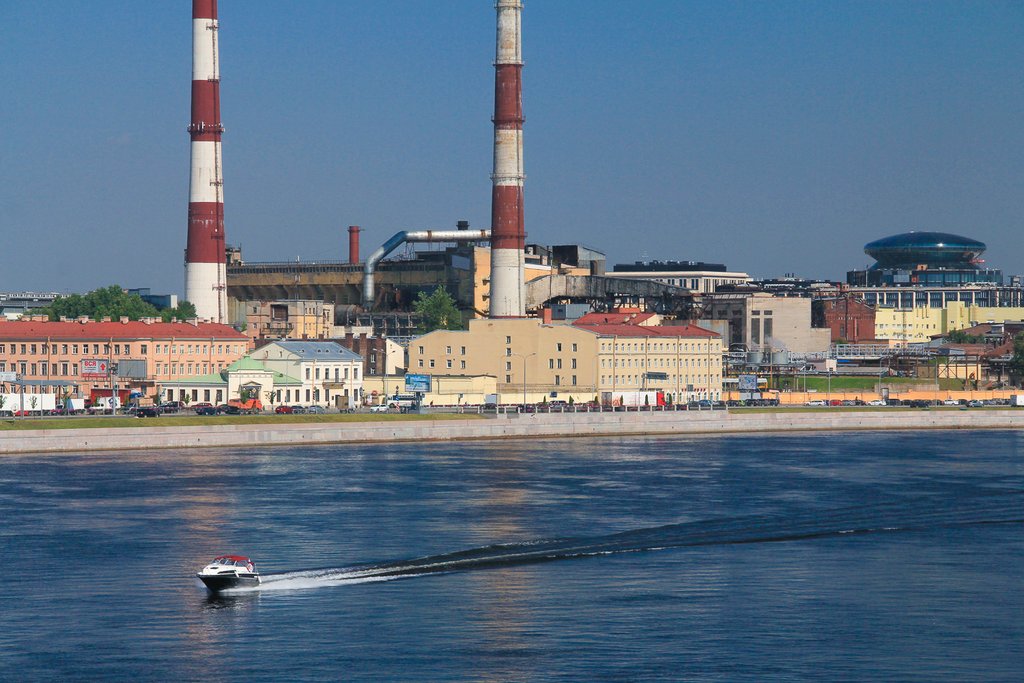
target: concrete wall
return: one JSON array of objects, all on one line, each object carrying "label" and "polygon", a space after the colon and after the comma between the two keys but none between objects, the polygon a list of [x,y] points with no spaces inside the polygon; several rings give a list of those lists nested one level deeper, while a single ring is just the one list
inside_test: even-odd
[{"label": "concrete wall", "polygon": [[760,413],[710,411],[532,414],[514,414],[482,419],[453,420],[379,421],[308,424],[216,425],[193,427],[160,427],[157,423],[147,427],[74,430],[48,430],[0,432],[0,453],[59,452],[77,453],[93,450],[148,450],[159,448],[214,447],[242,447],[328,443],[386,443],[400,441],[449,441],[453,440],[585,436],[678,435],[720,433],[754,433],[823,430],[966,429],[1019,429],[1024,427],[1024,409],[980,410],[906,410],[883,408],[865,411],[827,410],[799,412],[782,410]]}]

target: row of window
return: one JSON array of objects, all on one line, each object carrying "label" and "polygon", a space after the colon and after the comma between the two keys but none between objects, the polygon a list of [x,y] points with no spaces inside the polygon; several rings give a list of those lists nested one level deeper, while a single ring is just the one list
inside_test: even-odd
[{"label": "row of window", "polygon": [[692,359],[686,358],[682,359],[670,358],[652,358],[648,359],[642,358],[635,359],[629,358],[617,358],[613,359],[601,358],[601,368],[609,367],[703,367],[718,366],[721,362],[719,358],[714,358],[707,359],[698,357]]},{"label": "row of window", "polygon": [[[562,375],[554,375],[553,384],[556,386],[562,386]],[[572,375],[569,379],[569,386],[576,386],[578,382],[577,375]],[[512,384],[512,375],[505,375],[505,384]]]},{"label": "row of window", "polygon": [[[661,383],[667,381],[673,384],[679,382],[691,386],[695,383],[703,383],[710,379],[710,383],[714,384],[720,381],[720,377],[716,375],[709,376],[703,375],[669,375],[668,380],[660,380]],[[610,384],[630,384],[639,386],[645,384],[643,375],[601,375],[601,385],[606,386]],[[647,379],[646,384],[651,385],[651,381]]]},{"label": "row of window", "polygon": [[[446,359],[446,369],[453,369],[453,361],[450,359]],[[459,369],[466,369],[467,365],[465,360],[459,360]],[[425,362],[422,358],[418,360],[418,368],[425,368]],[[435,368],[435,360],[430,358],[429,363],[429,368]]]},{"label": "row of window", "polygon": [[[8,345],[12,354],[17,354],[20,345],[20,355],[54,355],[59,353],[63,355],[75,355],[84,354],[101,355],[132,356],[133,345],[129,343],[114,343],[111,350],[111,343],[64,343],[60,344],[14,343],[0,343],[0,354],[7,353]],[[232,353],[240,355],[246,351],[245,346],[236,344],[183,344],[158,343],[153,346],[157,354],[172,354],[205,355],[216,350],[216,354]],[[142,356],[148,354],[148,344],[142,343],[135,347]]]},{"label": "row of window", "polygon": [[[321,380],[321,370],[323,370],[323,380],[330,380],[332,367],[318,367],[315,368],[305,367],[305,379],[309,380],[313,379],[317,380]],[[343,367],[337,366],[333,368],[333,380],[336,382],[349,379],[350,372],[349,367]],[[353,366],[351,370],[353,380],[359,380],[359,366]]]},{"label": "row of window", "polygon": [[708,347],[711,342],[697,343],[686,342],[682,343],[672,342],[655,342],[609,343],[601,342],[601,352],[643,353],[652,352],[694,353],[705,353],[715,350]]}]

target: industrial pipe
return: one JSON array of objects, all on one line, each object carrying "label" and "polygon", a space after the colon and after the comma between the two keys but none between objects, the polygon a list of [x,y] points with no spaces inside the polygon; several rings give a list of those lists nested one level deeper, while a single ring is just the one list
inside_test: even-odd
[{"label": "industrial pipe", "polygon": [[477,242],[491,240],[491,230],[469,230],[461,229],[442,231],[431,230],[421,231],[401,231],[390,238],[380,247],[367,257],[364,267],[363,292],[363,308],[371,309],[375,295],[374,275],[376,264],[402,244],[408,242],[418,243],[431,242]]}]

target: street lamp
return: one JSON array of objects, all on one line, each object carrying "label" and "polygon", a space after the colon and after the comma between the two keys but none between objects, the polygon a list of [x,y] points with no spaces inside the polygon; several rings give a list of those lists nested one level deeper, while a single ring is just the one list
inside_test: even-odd
[{"label": "street lamp", "polygon": [[513,356],[522,358],[523,362],[523,401],[522,405],[524,410],[526,409],[527,399],[527,358],[537,355],[536,352],[527,354],[520,354],[512,353]]}]

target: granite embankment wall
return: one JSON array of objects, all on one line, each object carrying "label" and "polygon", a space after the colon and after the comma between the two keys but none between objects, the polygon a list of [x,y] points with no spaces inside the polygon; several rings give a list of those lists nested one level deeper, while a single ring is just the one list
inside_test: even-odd
[{"label": "granite embankment wall", "polygon": [[720,433],[747,433],[828,430],[963,429],[1016,429],[1024,427],[1024,410],[910,410],[884,409],[865,411],[820,410],[808,412],[777,411],[758,413],[715,411],[692,411],[657,413],[580,413],[511,415],[475,420],[356,422],[313,424],[209,425],[190,427],[161,427],[151,423],[139,428],[21,431],[0,433],[0,453],[49,452],[79,452],[91,450],[122,450],[199,447],[263,447],[276,445],[377,443],[399,441],[448,441],[474,439],[537,438],[579,436],[676,435]]}]

